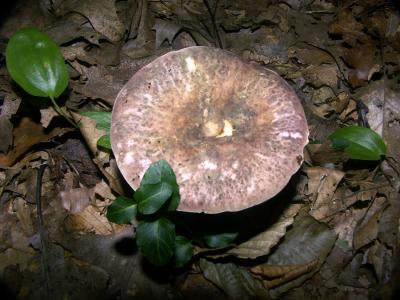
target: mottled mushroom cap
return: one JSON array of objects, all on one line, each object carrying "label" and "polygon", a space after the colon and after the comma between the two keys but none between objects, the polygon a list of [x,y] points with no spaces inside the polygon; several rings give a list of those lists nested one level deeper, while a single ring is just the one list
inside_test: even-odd
[{"label": "mottled mushroom cap", "polygon": [[158,58],[137,72],[117,95],[112,114],[111,144],[120,171],[133,189],[137,189],[145,172],[152,162],[162,159],[167,160],[175,171],[180,189],[181,200],[178,211],[216,213],[242,210],[266,201],[283,189],[291,177],[299,168],[303,160],[303,149],[308,140],[308,128],[303,109],[293,89],[275,72],[245,61],[230,52],[208,47],[191,47],[176,51],[170,52]]}]

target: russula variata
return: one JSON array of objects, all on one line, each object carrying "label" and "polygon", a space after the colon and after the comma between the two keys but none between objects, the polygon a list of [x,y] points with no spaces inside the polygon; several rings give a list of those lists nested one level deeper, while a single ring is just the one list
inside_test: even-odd
[{"label": "russula variata", "polygon": [[179,211],[215,213],[241,210],[258,204],[276,195],[288,182],[290,178],[299,168],[303,160],[303,149],[308,140],[308,128],[303,109],[299,100],[292,88],[276,73],[263,67],[244,61],[234,54],[220,49],[197,46],[170,52],[158,58],[137,72],[118,94],[112,111],[111,144],[118,166],[126,181],[136,190],[144,173],[153,161],[164,159],[169,162],[176,174],[181,196]]}]

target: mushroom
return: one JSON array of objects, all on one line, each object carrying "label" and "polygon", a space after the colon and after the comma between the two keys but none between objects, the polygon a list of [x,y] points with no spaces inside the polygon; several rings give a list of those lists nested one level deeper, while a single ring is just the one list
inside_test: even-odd
[{"label": "mushroom", "polygon": [[137,189],[145,172],[152,162],[162,159],[168,160],[175,172],[180,189],[181,199],[178,211],[217,213],[228,211],[239,211],[261,203],[271,198],[284,188],[293,174],[298,170],[303,160],[303,150],[308,140],[308,128],[302,106],[293,89],[276,73],[263,67],[244,61],[230,52],[210,47],[197,46],[170,52],[158,58],[137,72],[122,89],[117,96],[112,113],[111,144],[120,171],[132,188]]}]

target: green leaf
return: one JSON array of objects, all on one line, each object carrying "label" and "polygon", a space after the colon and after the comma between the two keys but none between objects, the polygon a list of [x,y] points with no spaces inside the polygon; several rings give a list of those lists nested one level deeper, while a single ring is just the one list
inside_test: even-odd
[{"label": "green leaf", "polygon": [[109,134],[105,134],[107,135],[104,135],[98,139],[97,144],[98,148],[101,150],[109,151],[112,150],[111,147],[110,139],[110,135]]},{"label": "green leaf", "polygon": [[139,248],[145,257],[154,265],[159,266],[166,265],[171,259],[174,253],[175,241],[175,225],[166,218],[161,218],[151,222],[143,221],[145,220],[140,221],[136,230],[136,241]]},{"label": "green leaf", "polygon": [[207,235],[203,237],[204,240],[209,247],[214,248],[218,248],[225,247],[233,243],[238,234],[237,232],[235,233],[224,233],[212,235]]},{"label": "green leaf", "polygon": [[168,204],[167,211],[174,211],[178,207],[180,200],[179,187],[177,183],[175,174],[170,166],[167,161],[163,160],[159,160],[151,165],[147,170],[143,177],[141,182],[141,186],[148,185],[158,184],[164,182],[168,183],[172,189],[172,194]]},{"label": "green leaf", "polygon": [[111,222],[118,224],[122,224],[129,223],[132,219],[136,217],[137,211],[137,206],[136,202],[132,199],[125,197],[121,196],[116,198],[112,204],[107,208],[107,219]]},{"label": "green leaf", "polygon": [[159,210],[167,200],[171,197],[173,190],[170,184],[166,182],[161,182],[156,184],[152,184],[140,185],[139,189],[137,189],[134,195],[134,198],[138,205],[139,212],[143,214],[152,214]]},{"label": "green leaf", "polygon": [[190,240],[183,236],[176,236],[175,241],[175,267],[179,268],[182,267],[188,263],[191,259],[193,255],[193,246]]},{"label": "green leaf", "polygon": [[371,129],[357,126],[351,126],[349,127],[341,128],[337,130],[331,135],[328,137],[331,141],[334,148],[339,149],[343,149],[352,159],[365,160],[380,160],[386,153],[386,147],[385,143],[381,137],[375,132]]},{"label": "green leaf", "polygon": [[102,130],[106,131],[106,133],[109,133],[110,132],[111,122],[111,112],[103,112],[92,111],[88,112],[82,112],[81,115],[88,117],[96,121],[96,128]]},{"label": "green leaf", "polygon": [[27,28],[19,30],[12,35],[6,49],[6,60],[7,68],[11,76],[25,91],[34,96],[56,98],[66,89],[69,80],[66,66],[62,55],[58,46],[45,34],[33,28]]}]

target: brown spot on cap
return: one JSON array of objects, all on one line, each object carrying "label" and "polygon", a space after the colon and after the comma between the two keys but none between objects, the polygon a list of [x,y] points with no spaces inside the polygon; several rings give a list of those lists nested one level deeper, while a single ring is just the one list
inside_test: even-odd
[{"label": "brown spot on cap", "polygon": [[178,211],[216,213],[242,210],[260,203],[273,197],[287,184],[290,178],[298,169],[303,157],[303,149],[308,140],[308,129],[303,109],[297,96],[290,86],[275,72],[246,62],[230,52],[208,47],[190,47],[163,55],[137,72],[119,93],[115,102],[112,115],[111,142],[118,166],[126,180],[134,189],[138,189],[139,180],[151,163],[161,159],[167,160],[175,171],[180,188],[181,200]]}]

